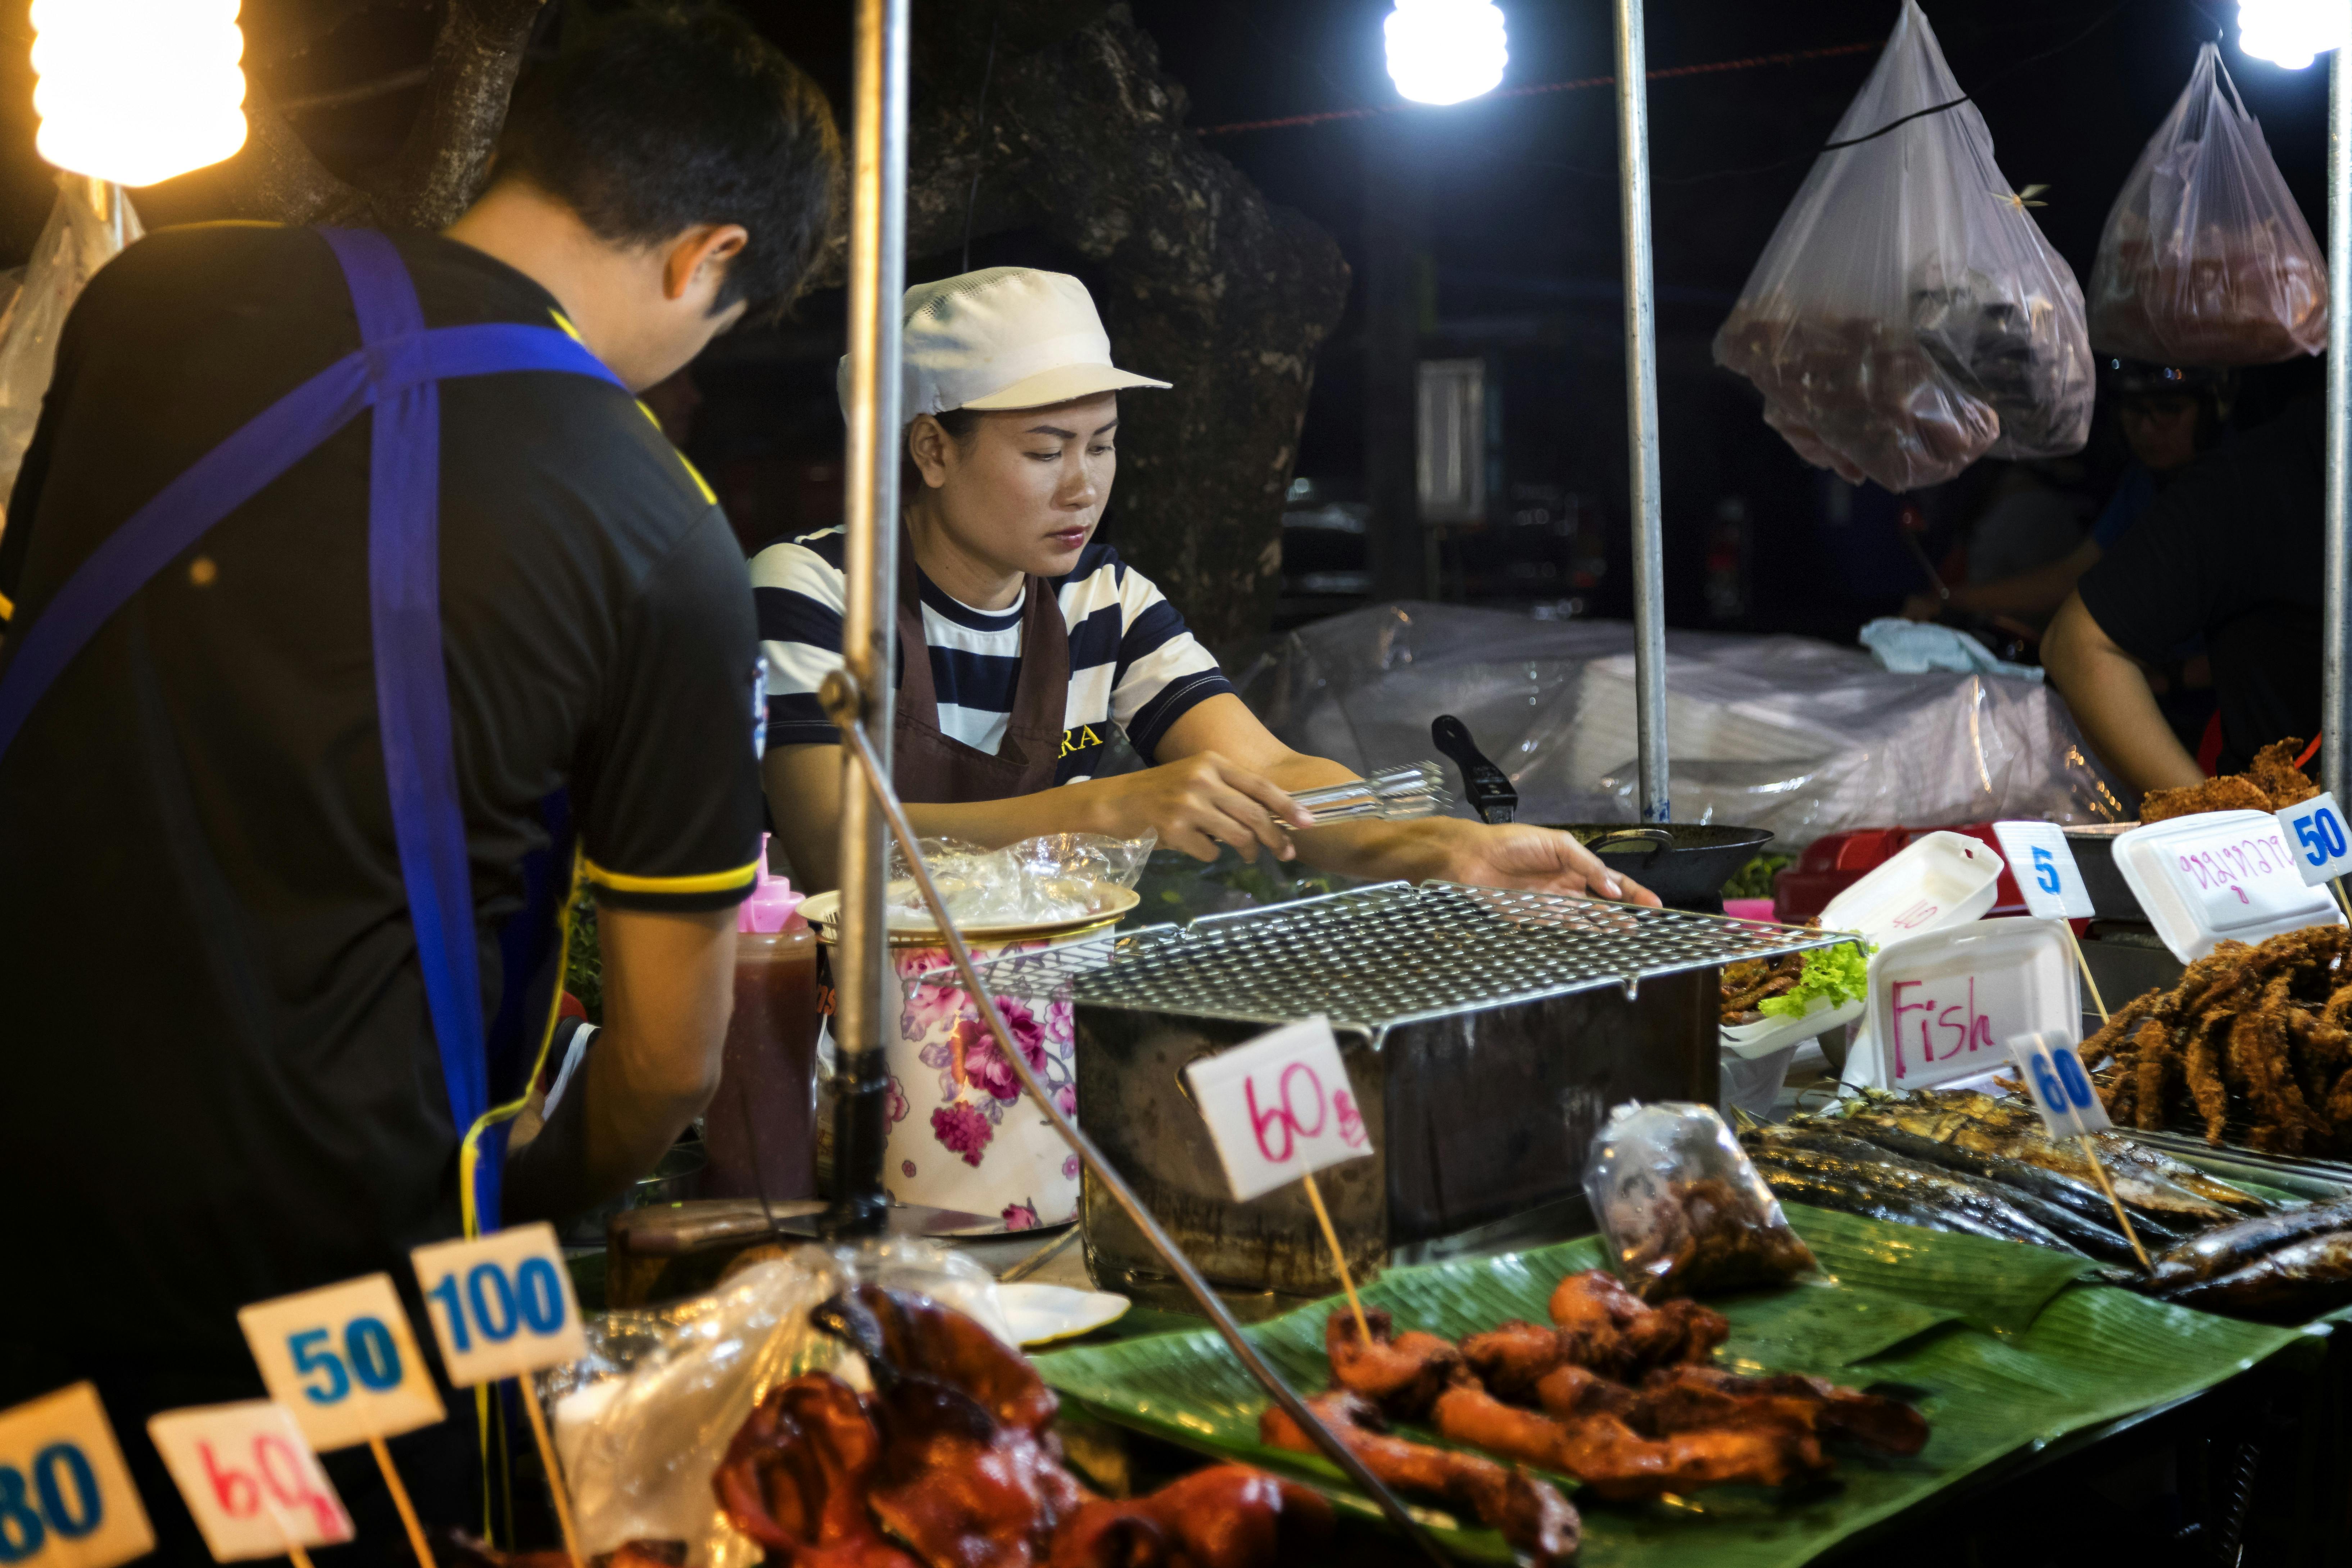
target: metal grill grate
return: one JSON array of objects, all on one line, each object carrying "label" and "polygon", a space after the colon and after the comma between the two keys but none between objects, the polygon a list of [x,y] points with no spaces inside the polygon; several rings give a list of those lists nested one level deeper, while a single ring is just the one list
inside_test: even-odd
[{"label": "metal grill grate", "polygon": [[1562,896],[1430,883],[1415,888],[1398,882],[1001,958],[980,966],[981,976],[997,994],[1272,1024],[1322,1012],[1335,1022],[1370,1029],[1613,984],[1631,992],[1645,978],[1825,946],[1845,939],[1836,934]]}]

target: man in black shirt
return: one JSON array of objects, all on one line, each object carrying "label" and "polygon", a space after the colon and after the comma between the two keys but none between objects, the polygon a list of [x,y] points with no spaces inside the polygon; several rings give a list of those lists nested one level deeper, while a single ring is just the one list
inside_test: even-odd
[{"label": "man in black shirt", "polygon": [[[383,1269],[410,1282],[409,1248],[459,1233],[461,1119],[455,1115],[387,780],[370,557],[384,503],[370,490],[382,424],[347,422],[131,594],[39,691],[0,759],[0,1163],[25,1197],[0,1309],[0,1408],[85,1376],[98,1380],[171,1555],[197,1549],[140,1428],[154,1408],[260,1394],[235,1314],[243,1304]],[[516,1099],[551,1026],[575,873],[599,900],[607,1024],[577,1090],[506,1169],[504,1221],[572,1214],[622,1191],[673,1142],[713,1089],[732,984],[733,909],[752,884],[761,820],[754,733],[761,685],[741,553],[712,493],[628,393],[667,378],[734,321],[791,300],[828,231],[839,178],[836,134],[823,92],[745,25],[721,14],[653,12],[621,19],[523,85],[501,142],[495,184],[446,236],[355,237],[412,283],[426,330],[515,322],[570,353],[557,329],[594,353],[583,374],[511,370],[439,383],[437,597],[462,881],[468,877],[489,1104]],[[360,346],[365,302],[319,231],[218,224],[152,235],[95,276],[65,328],[51,390],[0,533],[0,603],[14,602],[0,683],[97,551],[203,457]],[[403,1458],[430,1526],[479,1522],[464,1497],[470,1401]],[[368,1472],[338,1467],[366,1547],[401,1542]]]},{"label": "man in black shirt", "polygon": [[2163,493],[2142,521],[2089,572],[2054,619],[2042,646],[2043,661],[2095,751],[2136,791],[2196,784],[2206,775],[2167,725],[2141,667],[2161,664],[2183,640],[2204,637],[2221,712],[2220,773],[2243,772],[2256,749],[2286,737],[2311,738],[2320,727],[2322,658],[2324,408],[2306,398],[2237,443],[2201,458]]}]

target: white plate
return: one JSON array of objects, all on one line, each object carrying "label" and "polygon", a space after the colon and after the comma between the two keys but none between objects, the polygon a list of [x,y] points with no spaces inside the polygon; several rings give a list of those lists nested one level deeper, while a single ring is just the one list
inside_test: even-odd
[{"label": "white plate", "polygon": [[[968,943],[977,946],[990,946],[1007,941],[1086,930],[1113,923],[1139,905],[1139,894],[1110,884],[1093,884],[1092,912],[1059,921],[987,925],[964,925],[960,928]],[[810,896],[799,908],[799,913],[828,943],[835,939],[841,896],[836,889]],[[919,944],[938,936],[938,927],[926,916],[895,916],[889,922],[893,945]]]},{"label": "white plate", "polygon": [[1753,1024],[1722,1026],[1719,1031],[1721,1048],[1741,1058],[1754,1059],[1822,1034],[1863,1016],[1867,1001],[1861,997],[1835,1005],[1825,996],[1815,996],[1805,1014],[1793,1017],[1768,1016]]},{"label": "white plate", "polygon": [[1006,1319],[1021,1346],[1029,1347],[1085,1334],[1113,1322],[1129,1310],[1129,1298],[1115,1293],[1084,1290],[1049,1284],[1024,1282],[999,1286],[999,1297]]}]

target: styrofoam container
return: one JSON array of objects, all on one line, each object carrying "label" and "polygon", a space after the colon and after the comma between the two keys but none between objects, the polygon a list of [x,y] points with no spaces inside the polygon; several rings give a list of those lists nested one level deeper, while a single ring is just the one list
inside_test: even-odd
[{"label": "styrofoam container", "polygon": [[1921,933],[1979,920],[1994,903],[2004,866],[2000,857],[1982,841],[1957,832],[1937,831],[1920,837],[1840,893],[1823,908],[1819,921],[1823,931],[1854,931],[1880,946]]},{"label": "styrofoam container", "polygon": [[2246,809],[2193,815],[2132,829],[2115,839],[2114,860],[2162,942],[2184,963],[2207,956],[2222,939],[2255,943],[2273,935],[2315,925],[2345,923],[2326,885],[2305,886],[2277,819],[2269,813]]},{"label": "styrofoam container", "polygon": [[1794,1018],[1768,1016],[1753,1024],[1723,1026],[1718,1032],[1722,1048],[1727,1054],[1750,1060],[1817,1037],[1828,1030],[1852,1022],[1863,1015],[1866,1003],[1859,999],[1834,1005],[1827,996],[1815,996],[1806,1013]]},{"label": "styrofoam container", "polygon": [[2009,1063],[2008,1041],[2018,1033],[2052,1032],[2075,1038],[2082,1029],[2079,984],[2064,921],[2013,917],[1935,930],[1885,942],[1871,963],[1868,1036],[1851,1055],[1844,1079],[1848,1084],[1915,1089],[1982,1073]]}]

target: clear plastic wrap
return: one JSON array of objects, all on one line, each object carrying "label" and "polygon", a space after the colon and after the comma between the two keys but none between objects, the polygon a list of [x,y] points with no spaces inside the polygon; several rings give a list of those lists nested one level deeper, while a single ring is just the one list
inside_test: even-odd
[{"label": "clear plastic wrap", "polygon": [[2252,117],[2247,112],[2212,44],[2202,46],[2188,86],[2146,147],[2107,216],[2090,279],[2090,329],[2100,352],[2158,363],[2206,367],[2266,363],[2322,352],[2326,342],[2329,294],[2326,262]]},{"label": "clear plastic wrap", "polygon": [[1629,1103],[1616,1109],[1597,1136],[1583,1181],[1614,1271],[1645,1301],[1786,1282],[1816,1264],[1719,1114],[1710,1106],[1679,1102]]},{"label": "clear plastic wrap", "polygon": [[614,1551],[629,1542],[683,1542],[693,1568],[748,1568],[763,1561],[763,1550],[727,1522],[711,1489],[711,1476],[744,1418],[772,1385],[805,1371],[830,1371],[856,1384],[864,1379],[857,1359],[810,1325],[810,1311],[847,1286],[869,1282],[920,1293],[959,1310],[1011,1344],[993,1279],[971,1258],[929,1242],[893,1240],[831,1250],[813,1245],[747,1267],[710,1293],[662,1308],[597,1315],[586,1324],[589,1352],[581,1361],[541,1373],[536,1380],[569,1485],[582,1552],[589,1556]]},{"label": "clear plastic wrap", "polygon": [[[922,839],[919,845],[950,914],[959,926],[1040,925],[1083,918],[1100,910],[1102,888],[1131,889],[1157,844],[1156,834],[1128,841],[1100,835],[1067,833],[1036,837],[993,851],[955,840]],[[886,904],[892,925],[929,927],[933,921],[906,866],[901,847],[892,840]]]},{"label": "clear plastic wrap", "polygon": [[[112,227],[100,217],[88,194],[90,182],[81,175],[59,174],[59,194],[0,322],[0,505],[5,505],[29,443],[54,370],[58,336],[71,307],[92,275],[120,251]],[[138,239],[143,232],[127,195],[122,197],[122,245]]]},{"label": "clear plastic wrap", "polygon": [[1810,463],[1899,492],[1948,480],[1979,457],[2039,458],[2079,451],[2088,438],[2095,379],[2079,284],[1999,171],[1984,120],[1960,91],[1916,3],[1907,0],[1885,52],[1831,139],[1839,145],[1820,155],[1764,251],[1713,347],[1717,362],[1749,379],[1765,396],[1765,418]]},{"label": "clear plastic wrap", "polygon": [[[1668,752],[1674,820],[1769,828],[1775,851],[1792,853],[1823,835],[1872,826],[1955,825],[2021,816],[2079,824],[2127,818],[2112,782],[2089,757],[2061,699],[2042,684],[1986,673],[1891,674],[1866,653],[1811,639],[1670,631],[1665,637]],[[1379,605],[1307,625],[1280,637],[1235,677],[1245,701],[1286,745],[1357,767],[1427,744],[1431,720],[1457,714],[1520,793],[1519,821],[1537,824],[1635,822],[1637,738],[1632,627],[1622,622],[1538,620],[1520,611],[1421,604]],[[1164,919],[1158,893],[1142,912]]]}]

